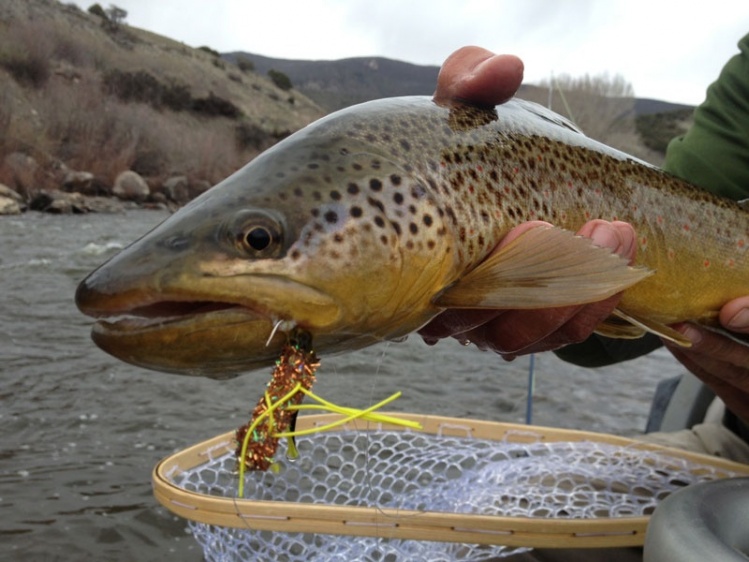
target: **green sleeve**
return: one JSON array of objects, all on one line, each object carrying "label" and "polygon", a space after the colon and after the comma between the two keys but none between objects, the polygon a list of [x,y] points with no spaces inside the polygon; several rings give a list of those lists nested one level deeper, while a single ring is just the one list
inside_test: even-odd
[{"label": "green sleeve", "polygon": [[734,199],[743,199],[749,197],[749,34],[739,41],[740,53],[730,59],[723,69],[717,81],[708,88],[705,101],[694,111],[694,124],[684,136],[673,139],[667,148],[665,170],[709,191]]},{"label": "green sleeve", "polygon": [[[726,63],[717,81],[709,86],[705,101],[695,109],[694,124],[684,136],[673,139],[668,146],[664,169],[669,172],[707,190],[723,196],[739,200],[749,197],[749,34],[739,41],[739,52]],[[571,363],[587,367],[602,366],[630,359],[648,353],[660,345],[660,340],[649,335],[639,340],[615,340],[594,335],[583,342],[570,345],[555,352],[560,358]]]}]

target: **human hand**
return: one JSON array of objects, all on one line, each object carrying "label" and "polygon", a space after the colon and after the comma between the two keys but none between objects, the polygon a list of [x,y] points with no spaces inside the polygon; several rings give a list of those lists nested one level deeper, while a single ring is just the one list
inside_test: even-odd
[{"label": "human hand", "polygon": [[[419,331],[426,343],[433,344],[444,337],[453,337],[464,343],[475,343],[480,349],[494,351],[509,361],[520,355],[556,349],[568,344],[581,342],[588,338],[601,321],[609,316],[618,303],[622,294],[617,294],[602,301],[585,305],[536,310],[446,310]],[[591,238],[594,244],[607,248],[633,262],[636,251],[635,231],[627,222],[594,220],[587,223],[578,231],[579,235]],[[506,235],[494,251],[500,249],[530,229],[547,223],[539,221],[530,221],[517,226]]]},{"label": "human hand", "polygon": [[[463,342],[472,342],[482,349],[493,350],[509,360],[518,355],[554,349],[585,340],[599,323],[608,316],[618,303],[620,295],[616,295],[601,302],[586,305],[542,310],[447,310],[419,331],[426,342],[432,344],[444,337],[454,337]],[[436,102],[462,101],[483,106],[492,106],[503,103],[513,96],[522,82],[523,62],[513,55],[497,55],[478,47],[464,47],[451,54],[441,68],[434,97]],[[626,223],[595,220],[584,225],[578,234],[592,238],[597,245],[607,247],[630,260],[634,259],[636,249],[634,229]],[[502,247],[529,229],[544,223],[535,221],[522,224],[511,230],[497,248]]]},{"label": "human hand", "polygon": [[[675,327],[692,342],[692,347],[686,348],[665,342],[666,346],[679,361],[713,390],[723,401],[729,410],[749,423],[749,346],[737,342],[723,334],[692,324],[681,324]],[[719,320],[723,327],[737,334],[749,334],[749,296],[732,300],[721,309]]]}]

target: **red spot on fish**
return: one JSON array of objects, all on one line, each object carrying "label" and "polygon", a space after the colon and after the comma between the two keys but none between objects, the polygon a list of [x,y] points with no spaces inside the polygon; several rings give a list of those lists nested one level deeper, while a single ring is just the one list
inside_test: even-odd
[{"label": "red spot on fish", "polygon": [[730,258],[726,260],[726,266],[729,268],[734,268],[735,266],[735,260],[731,258]]},{"label": "red spot on fish", "polygon": [[683,228],[683,230],[687,232],[691,231],[691,226],[688,224],[684,224],[682,228]]},{"label": "red spot on fish", "polygon": [[706,258],[703,262],[703,266],[706,268],[709,268],[711,264],[710,260]]},{"label": "red spot on fish", "polygon": [[664,223],[664,219],[663,216],[659,215],[657,215],[656,218],[656,222],[660,225],[662,225]]},{"label": "red spot on fish", "polygon": [[480,165],[479,164],[476,168],[477,172],[481,173],[482,171],[483,173],[483,167]]},{"label": "red spot on fish", "polygon": [[743,249],[745,246],[745,240],[743,239],[739,239],[737,242],[737,247]]},{"label": "red spot on fish", "polygon": [[648,242],[648,240],[647,236],[642,236],[640,239],[640,243],[641,247],[646,247]]},{"label": "red spot on fish", "polygon": [[676,254],[674,250],[673,249],[669,249],[667,252],[667,256],[670,261],[673,261],[675,258]]}]

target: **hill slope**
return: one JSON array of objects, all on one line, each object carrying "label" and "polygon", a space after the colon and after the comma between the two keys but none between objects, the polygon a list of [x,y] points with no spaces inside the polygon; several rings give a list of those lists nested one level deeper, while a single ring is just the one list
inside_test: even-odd
[{"label": "hill slope", "polygon": [[[147,31],[111,21],[54,0],[4,0],[0,5],[0,180],[22,192],[51,186],[60,168],[91,171],[101,185],[110,185],[121,171],[131,169],[156,181],[177,174],[213,183],[225,177],[267,146],[324,114],[324,110],[298,91],[282,91],[264,76],[251,72],[243,72],[207,49],[197,49]],[[18,154],[33,158],[39,166],[30,177],[18,171]]]}]

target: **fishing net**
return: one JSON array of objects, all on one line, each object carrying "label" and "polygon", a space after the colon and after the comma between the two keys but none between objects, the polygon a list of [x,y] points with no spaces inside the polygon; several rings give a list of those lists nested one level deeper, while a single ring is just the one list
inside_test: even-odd
[{"label": "fishing net", "polygon": [[[172,511],[190,520],[189,527],[208,561],[273,560],[293,562],[314,559],[338,561],[455,560],[483,561],[539,546],[618,546],[642,544],[647,520],[659,501],[674,491],[692,483],[749,473],[747,467],[718,459],[655,447],[608,435],[428,416],[400,415],[423,424],[420,431],[354,421],[336,431],[314,434],[297,440],[299,455],[295,461],[284,459],[285,445],[281,445],[275,470],[246,472],[243,497],[239,499],[234,433],[228,433],[185,450],[162,461],[153,472],[155,497]],[[300,416],[298,427],[308,427],[331,422],[329,416]]]}]

